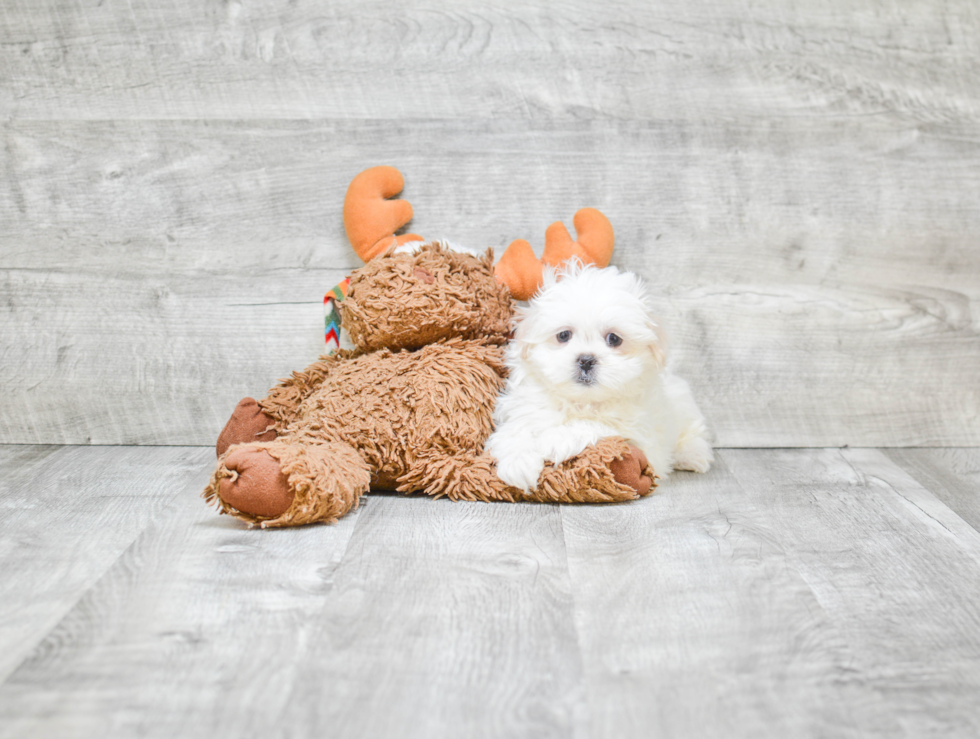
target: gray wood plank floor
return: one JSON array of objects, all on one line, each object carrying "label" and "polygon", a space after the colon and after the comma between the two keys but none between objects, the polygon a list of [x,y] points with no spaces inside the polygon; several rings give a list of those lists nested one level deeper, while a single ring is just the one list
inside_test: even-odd
[{"label": "gray wood plank floor", "polygon": [[980,732],[980,614],[979,449],[720,449],[717,466],[705,476],[679,472],[651,498],[620,506],[489,505],[374,494],[338,525],[258,532],[216,515],[197,498],[214,452],[200,447],[0,447],[0,737],[285,737],[323,735],[342,737],[636,737],[977,736]]}]

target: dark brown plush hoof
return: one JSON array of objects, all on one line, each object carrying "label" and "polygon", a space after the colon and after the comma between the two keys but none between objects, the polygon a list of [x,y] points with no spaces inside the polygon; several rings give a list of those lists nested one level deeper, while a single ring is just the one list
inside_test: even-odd
[{"label": "dark brown plush hoof", "polygon": [[274,441],[277,437],[276,430],[266,430],[274,424],[274,420],[262,411],[255,399],[247,397],[239,402],[217,440],[216,445],[216,450],[218,458],[224,454],[231,445],[252,442],[265,442]]},{"label": "dark brown plush hoof", "polygon": [[620,459],[613,460],[609,466],[616,482],[632,488],[641,496],[647,496],[654,484],[653,477],[648,474],[649,470],[648,460],[640,449],[633,445],[629,445],[629,452]]},{"label": "dark brown plush hoof", "polygon": [[223,502],[244,513],[265,518],[275,518],[286,512],[292,504],[294,497],[280,466],[280,462],[263,449],[243,447],[232,451],[223,461],[222,466],[233,474],[220,478],[216,491]]}]

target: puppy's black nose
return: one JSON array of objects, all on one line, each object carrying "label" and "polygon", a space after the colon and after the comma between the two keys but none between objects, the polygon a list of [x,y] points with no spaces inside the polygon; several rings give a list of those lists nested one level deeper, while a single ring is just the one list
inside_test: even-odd
[{"label": "puppy's black nose", "polygon": [[587,355],[580,355],[577,359],[578,366],[582,372],[587,372],[591,371],[598,361],[594,355],[585,354]]}]

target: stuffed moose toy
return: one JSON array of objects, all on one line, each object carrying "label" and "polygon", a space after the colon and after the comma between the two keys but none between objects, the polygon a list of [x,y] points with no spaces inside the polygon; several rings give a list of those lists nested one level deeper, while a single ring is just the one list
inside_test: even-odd
[{"label": "stuffed moose toy", "polygon": [[242,399],[217,440],[218,463],[203,496],[224,512],[256,526],[275,527],[334,521],[352,509],[370,488],[476,501],[611,502],[630,500],[649,493],[656,478],[641,451],[619,438],[605,438],[573,459],[545,467],[535,488],[528,493],[508,486],[496,477],[494,460],[482,450],[493,428],[492,411],[505,379],[504,348],[510,331],[514,299],[528,299],[541,283],[543,263],[555,266],[572,257],[606,266],[613,247],[613,229],[599,210],[581,209],[574,218],[578,239],[574,242],[560,221],[548,228],[543,259],[537,259],[527,241],[512,242],[494,271],[491,249],[479,257],[412,234],[394,235],[413,217],[410,203],[393,198],[403,190],[403,176],[393,167],[374,167],[359,174],[350,184],[344,203],[344,226],[355,252],[367,263],[352,273],[345,300],[340,304],[342,324],[356,348],[327,355],[273,387],[263,400]]}]

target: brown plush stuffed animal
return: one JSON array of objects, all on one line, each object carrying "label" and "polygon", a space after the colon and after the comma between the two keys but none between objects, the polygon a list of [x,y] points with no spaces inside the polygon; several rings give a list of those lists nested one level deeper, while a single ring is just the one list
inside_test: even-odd
[{"label": "brown plush stuffed animal", "polygon": [[[531,494],[507,486],[496,477],[493,460],[481,450],[492,429],[492,411],[506,374],[503,355],[512,316],[512,297],[506,279],[530,286],[540,279],[541,262],[523,252],[505,262],[509,277],[494,274],[490,249],[482,258],[455,251],[437,242],[424,242],[411,251],[397,247],[419,236],[393,236],[413,215],[409,204],[387,199],[402,191],[402,176],[392,167],[377,167],[361,173],[351,184],[344,206],[345,226],[356,252],[369,261],[351,275],[347,296],[341,305],[342,322],[357,349],[327,355],[273,388],[262,402],[247,398],[239,403],[217,442],[218,465],[203,496],[226,513],[263,528],[333,521],[358,505],[359,497],[371,488],[485,501],[612,502],[633,499],[650,492],[656,479],[641,451],[619,438],[606,439],[560,465],[547,465]],[[579,211],[575,219],[580,238],[607,264],[613,233],[599,211]],[[579,249],[564,232],[564,247]]]}]

